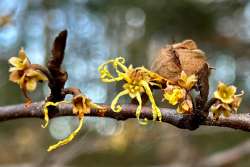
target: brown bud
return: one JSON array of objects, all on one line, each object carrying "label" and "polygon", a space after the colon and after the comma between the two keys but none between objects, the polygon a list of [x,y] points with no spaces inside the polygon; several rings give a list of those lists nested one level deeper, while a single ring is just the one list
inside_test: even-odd
[{"label": "brown bud", "polygon": [[179,78],[182,71],[184,71],[187,75],[198,74],[202,68],[204,64],[207,64],[205,53],[199,49],[198,48],[195,42],[191,40],[185,40],[185,41],[171,45],[167,45],[166,47],[161,49],[159,53],[156,57],[152,64],[151,69],[153,71],[159,74],[167,79],[171,82],[176,83]]}]

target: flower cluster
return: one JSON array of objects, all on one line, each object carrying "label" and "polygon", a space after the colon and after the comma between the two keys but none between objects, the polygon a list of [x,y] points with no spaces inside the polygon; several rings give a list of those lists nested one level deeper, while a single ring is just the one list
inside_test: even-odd
[{"label": "flower cluster", "polygon": [[19,85],[19,86],[22,90],[26,98],[30,101],[30,99],[27,95],[27,91],[33,91],[36,89],[38,80],[39,81],[44,81],[48,80],[47,76],[42,72],[34,67],[30,62],[23,48],[21,48],[19,52],[18,57],[12,57],[9,59],[9,63],[13,66],[9,70],[10,73],[9,80]]},{"label": "flower cluster", "polygon": [[[27,100],[28,100],[26,104],[31,104],[31,99],[27,95],[27,91],[33,91],[36,89],[38,81],[44,81],[49,80],[51,83],[51,75],[48,69],[44,67],[37,64],[31,64],[22,47],[19,52],[18,57],[10,57],[9,62],[12,66],[9,70],[10,73],[9,80],[19,85],[23,92]],[[63,100],[58,102],[46,101],[43,107],[43,109],[45,124],[41,126],[45,129],[48,125],[49,121],[49,111],[55,107],[62,103],[71,103],[73,107],[72,108],[73,113],[79,117],[80,122],[78,128],[73,131],[68,137],[60,141],[56,144],[49,147],[47,151],[51,151],[57,148],[70,142],[77,135],[81,128],[83,124],[84,113],[85,114],[89,113],[91,108],[95,108],[102,112],[105,111],[105,108],[91,102],[91,100],[85,96],[81,94],[79,89],[74,88],[70,88],[72,89],[68,89],[67,88],[68,92],[64,94],[72,94],[73,98],[71,102],[67,102]],[[67,89],[63,89],[64,92]]]},{"label": "flower cluster", "polygon": [[49,152],[54,150],[62,146],[67,144],[72,141],[77,134],[78,134],[82,127],[83,123],[84,114],[86,114],[90,113],[91,108],[97,109],[100,111],[105,111],[105,108],[98,105],[94,103],[88,98],[85,96],[81,94],[80,94],[73,96],[72,102],[68,102],[64,101],[54,103],[52,102],[46,102],[43,109],[45,118],[43,119],[46,121],[44,126],[42,126],[43,128],[47,127],[49,119],[48,112],[49,109],[48,108],[52,106],[56,107],[57,106],[61,103],[65,103],[64,102],[73,104],[72,105],[72,109],[74,114],[78,116],[79,120],[79,124],[78,126],[69,136],[55,144],[50,146],[48,149]]},{"label": "flower cluster", "polygon": [[236,87],[232,85],[230,86],[227,85],[221,82],[218,83],[217,89],[214,93],[214,98],[217,99],[216,103],[211,106],[211,112],[212,112],[215,119],[218,119],[222,113],[225,117],[231,116],[229,115],[232,113],[236,113],[241,103],[244,92],[242,90],[240,94],[236,94]]},{"label": "flower cluster", "polygon": [[[158,118],[161,122],[161,113],[155,102],[151,89],[151,86],[161,87],[161,84],[164,79],[164,78],[157,74],[150,71],[143,67],[139,67],[135,68],[131,65],[128,67],[125,66],[125,59],[121,57],[119,57],[108,61],[104,63],[99,66],[98,70],[101,76],[101,80],[108,83],[113,82],[126,81],[123,85],[123,89],[113,100],[111,104],[111,106],[112,110],[116,112],[120,112],[122,108],[119,104],[117,104],[120,97],[125,95],[129,95],[129,97],[133,99],[136,98],[139,104],[136,111],[136,116],[139,120],[142,107],[142,102],[141,93],[146,93],[152,105],[152,108],[153,120],[156,120]],[[113,67],[117,75],[113,76],[107,68],[110,63]]]},{"label": "flower cluster", "polygon": [[[110,60],[100,65],[98,69],[101,75],[101,80],[104,82],[111,82],[126,81],[123,85],[124,90],[119,93],[113,100],[111,104],[111,108],[116,112],[121,111],[121,106],[117,104],[120,97],[128,94],[132,99],[135,98],[137,99],[139,105],[136,111],[136,117],[139,119],[142,107],[141,93],[146,93],[152,105],[153,119],[154,121],[158,117],[161,121],[161,113],[155,102],[151,89],[152,86],[155,86],[161,89],[163,84],[166,84],[166,88],[163,89],[163,95],[164,99],[168,101],[172,105],[178,104],[177,112],[184,114],[189,114],[193,112],[193,107],[192,98],[189,91],[193,88],[197,81],[197,76],[193,75],[188,76],[184,71],[182,71],[177,82],[174,83],[159,75],[142,67],[133,68],[131,64],[129,67],[124,66],[125,62],[123,57],[118,57],[118,58]],[[113,76],[108,69],[108,64],[112,65],[117,75]]]},{"label": "flower cluster", "polygon": [[[179,57],[173,57],[171,48],[168,48],[169,57],[166,58],[166,54],[165,53],[166,66],[172,63],[174,66],[169,66],[171,69],[161,70],[155,67],[155,72],[149,70],[144,67],[134,67],[131,65],[127,67],[125,64],[125,59],[121,57],[109,60],[98,67],[101,80],[106,83],[121,82],[123,90],[116,95],[111,103],[111,109],[115,112],[119,112],[123,109],[118,100],[123,96],[127,95],[131,98],[137,100],[138,104],[135,114],[137,119],[140,120],[143,102],[142,95],[146,95],[151,104],[153,120],[162,120],[162,113],[157,105],[153,95],[152,89],[155,88],[161,89],[163,93],[163,100],[167,100],[170,105],[177,105],[177,112],[181,114],[192,114],[194,109],[191,91],[197,86],[198,76],[200,68],[190,71],[189,66],[185,66],[185,63],[189,63],[190,66],[196,66],[195,60],[183,55],[180,68],[179,66],[180,61],[175,60]],[[75,88],[63,88],[67,78],[65,80],[59,90],[59,92],[62,98],[52,100],[48,97],[43,106],[43,109],[45,124],[41,127],[46,128],[49,122],[49,111],[57,107],[62,103],[68,103],[72,104],[72,111],[79,119],[79,125],[69,136],[48,148],[49,152],[71,142],[81,129],[83,124],[84,115],[90,113],[91,109],[96,109],[101,112],[105,112],[106,108],[93,103],[90,99],[83,95],[79,89]],[[49,80],[50,89],[52,84],[53,88],[57,86],[55,80],[57,73],[53,75],[53,70],[45,68],[36,64],[31,64],[22,47],[19,51],[18,57],[10,57],[9,62],[12,66],[9,70],[10,73],[9,80],[19,85],[29,103],[32,101],[27,95],[27,91],[34,91],[37,87],[37,82]],[[218,85],[217,89],[214,93],[215,103],[213,103],[210,109],[213,114],[214,118],[218,119],[221,115],[228,116],[232,113],[235,113],[238,109],[242,100],[243,90],[240,94],[236,94],[236,86],[229,86],[221,82]],[[203,55],[199,53],[197,57],[196,50],[193,50],[192,54],[197,58],[196,62],[200,62],[200,65],[207,65]],[[68,102],[63,100],[66,94],[73,95],[72,101]],[[191,41],[187,41],[182,45],[195,46]],[[179,67],[176,73],[172,73],[172,72],[172,68]],[[176,49],[183,54],[183,50],[176,45]],[[163,75],[159,71],[163,72],[165,71],[170,72]],[[174,81],[170,79],[174,77]],[[208,80],[208,73],[206,76]],[[159,58],[160,62],[162,57]],[[185,53],[189,53],[187,50]]]},{"label": "flower cluster", "polygon": [[174,105],[179,104],[177,108],[177,112],[183,114],[188,114],[192,113],[193,109],[192,99],[190,94],[190,90],[193,88],[197,81],[197,77],[194,74],[189,76],[183,71],[182,71],[178,80],[176,84],[171,83],[167,83],[167,85],[165,89],[164,88],[164,93],[163,95],[165,100],[166,100],[172,105]]}]

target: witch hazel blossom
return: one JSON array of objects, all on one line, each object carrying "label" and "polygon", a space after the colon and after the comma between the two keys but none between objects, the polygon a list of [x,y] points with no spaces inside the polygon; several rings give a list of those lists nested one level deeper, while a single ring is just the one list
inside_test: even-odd
[{"label": "witch hazel blossom", "polygon": [[[112,110],[116,112],[120,112],[122,108],[121,105],[117,104],[120,98],[121,97],[125,95],[129,95],[129,97],[133,99],[135,98],[138,102],[138,106],[136,110],[136,117],[139,119],[142,107],[142,102],[141,93],[146,93],[151,103],[152,107],[153,120],[156,120],[158,118],[161,122],[161,118],[162,116],[160,110],[156,104],[150,86],[154,86],[161,87],[161,81],[165,79],[164,78],[155,73],[150,71],[143,67],[139,67],[135,68],[131,65],[128,67],[125,66],[125,59],[121,57],[117,57],[119,58],[112,59],[104,63],[99,66],[98,70],[101,76],[100,77],[103,82],[108,82],[106,83],[124,81],[126,82],[123,85],[123,90],[117,94],[117,95],[113,100],[111,104],[111,106]],[[114,76],[110,73],[108,69],[107,65],[111,65],[114,69],[116,73],[116,76]]]},{"label": "witch hazel blossom", "polygon": [[73,96],[72,101],[68,102],[69,101],[64,101],[53,103],[55,102],[46,102],[43,109],[45,117],[44,116],[45,122],[45,126],[44,124],[43,128],[47,127],[49,119],[48,112],[48,108],[51,106],[57,107],[59,104],[64,103],[68,103],[72,104],[72,109],[74,114],[78,116],[79,120],[79,124],[77,128],[67,137],[64,139],[59,141],[55,144],[50,146],[49,147],[47,151],[49,152],[54,150],[62,146],[67,144],[72,141],[75,137],[80,131],[83,125],[84,115],[90,113],[91,109],[97,109],[102,112],[106,112],[106,108],[98,105],[94,103],[88,98],[85,96],[81,94],[78,94]]},{"label": "witch hazel blossom", "polygon": [[46,81],[48,80],[47,76],[37,69],[33,68],[33,67],[28,58],[23,48],[22,48],[19,50],[18,57],[12,57],[9,59],[9,63],[13,66],[9,69],[10,74],[9,76],[9,80],[19,85],[19,86],[23,91],[27,99],[29,99],[27,95],[27,91],[34,91],[37,87],[37,82],[40,81]]},{"label": "witch hazel blossom", "polygon": [[[172,105],[177,105],[176,112],[180,114],[188,114],[200,116],[197,112],[202,112],[201,106],[205,106],[203,109],[206,109],[206,102],[211,105],[210,110],[217,120],[221,115],[228,117],[232,113],[236,113],[241,103],[244,92],[236,94],[237,90],[235,86],[229,85],[219,82],[217,89],[214,93],[214,97],[209,102],[207,99],[209,88],[208,80],[210,69],[203,52],[198,49],[194,41],[190,40],[186,40],[181,43],[170,46],[163,50],[161,55],[156,59],[151,71],[144,67],[133,67],[132,65],[126,66],[124,57],[119,57],[107,61],[98,67],[101,80],[106,83],[122,82],[122,89],[114,98],[111,103],[111,109],[115,112],[119,112],[123,109],[119,102],[120,98],[126,95],[133,99],[137,100],[138,105],[135,112],[135,116],[139,121],[142,110],[143,103],[148,99],[151,104],[153,121],[157,120],[162,121],[162,114],[153,95],[153,89],[159,89],[162,91],[163,99]],[[59,91],[60,98],[52,98],[53,92],[45,101],[43,107],[44,121],[43,128],[47,127],[49,123],[49,111],[58,108],[60,104],[65,103],[71,104],[73,114],[79,118],[79,125],[69,136],[53,145],[49,146],[48,151],[54,150],[71,142],[80,131],[83,125],[84,116],[91,113],[91,109],[97,110],[101,115],[109,109],[94,103],[87,97],[81,93],[80,89],[73,87],[64,89],[64,85],[67,80],[67,76],[64,70],[60,67],[63,60],[63,55],[67,35],[67,31],[63,31],[56,39],[54,43],[54,47],[52,53],[52,60],[48,64],[48,68],[35,64],[31,64],[23,48],[20,49],[17,57],[9,58],[10,70],[9,80],[19,85],[27,99],[31,101],[27,94],[28,91],[34,91],[37,87],[37,81],[49,81],[49,87],[54,88],[61,84]],[[51,72],[55,70],[64,74],[61,82],[56,82],[58,79],[57,74]],[[198,90],[200,94],[193,99],[191,92],[194,89]],[[71,101],[65,101],[64,99],[67,94],[73,95]],[[60,51],[61,55],[54,54],[55,51]],[[143,95],[147,95],[147,99],[143,99]],[[50,67],[56,64],[55,68]],[[112,74],[110,71],[110,66],[112,69]],[[64,46],[61,48],[56,46]]]},{"label": "witch hazel blossom", "polygon": [[244,91],[240,91],[242,92],[240,94],[236,94],[237,89],[235,86],[231,85],[229,86],[222,82],[219,82],[217,89],[214,93],[214,98],[217,99],[216,103],[212,105],[210,109],[213,114],[214,118],[217,119],[221,116],[219,115],[223,115],[226,117],[230,116],[232,112],[233,113],[236,113],[240,105],[242,100],[242,96],[244,95]]},{"label": "witch hazel blossom", "polygon": [[189,76],[183,71],[182,70],[180,77],[177,82],[179,86],[187,90],[191,90],[195,84],[196,84],[198,80],[197,76],[193,74]]},{"label": "witch hazel blossom", "polygon": [[234,98],[236,91],[237,88],[234,86],[233,85],[229,86],[221,82],[220,81],[217,87],[217,89],[214,93],[214,96],[215,98],[220,100],[224,103],[229,104],[233,102],[234,100]]},{"label": "witch hazel blossom", "polygon": [[167,87],[168,88],[164,89],[164,93],[163,95],[165,100],[167,100],[171,105],[175,105],[184,100],[186,96],[186,92],[187,94],[186,90],[178,86],[171,85],[167,85]]},{"label": "witch hazel blossom", "polygon": [[163,90],[163,94],[164,100],[168,101],[170,105],[177,105],[178,103],[177,109],[177,113],[184,114],[191,114],[193,110],[192,98],[190,94],[190,90],[194,87],[198,80],[196,75],[193,74],[189,76],[183,71],[182,71],[176,83],[175,84],[167,82],[166,88]]},{"label": "witch hazel blossom", "polygon": [[[28,106],[31,102],[31,100],[26,93],[33,91],[37,88],[37,82],[41,81],[45,81],[49,80],[50,84],[53,82],[53,78],[51,78],[51,75],[47,68],[36,64],[32,64],[28,58],[23,48],[20,48],[19,52],[17,57],[12,57],[8,60],[11,65],[9,70],[10,74],[9,76],[9,80],[19,85],[23,92],[25,96],[27,101],[24,106]],[[49,111],[54,108],[58,107],[59,104],[64,103],[68,103],[72,104],[72,110],[75,115],[79,117],[79,125],[69,136],[55,144],[50,146],[47,151],[51,151],[71,142],[81,129],[83,125],[83,121],[84,115],[90,113],[91,108],[96,109],[100,112],[105,112],[106,108],[98,105],[94,103],[88,98],[80,93],[80,89],[78,92],[79,93],[69,92],[65,94],[72,94],[73,96],[72,101],[63,101],[65,100],[55,102],[44,100],[46,101],[43,107],[44,120],[45,122],[41,127],[46,128],[49,123]],[[64,92],[67,89],[63,89]]]}]

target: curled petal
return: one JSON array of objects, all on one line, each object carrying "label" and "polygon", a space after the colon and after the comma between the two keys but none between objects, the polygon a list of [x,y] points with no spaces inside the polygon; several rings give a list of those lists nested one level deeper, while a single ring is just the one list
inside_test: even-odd
[{"label": "curled petal", "polygon": [[150,82],[148,83],[152,86],[156,86],[160,88],[162,88],[162,85],[158,83],[154,82]]},{"label": "curled petal", "polygon": [[23,61],[23,63],[25,66],[26,67],[27,67],[31,64],[29,59],[27,58],[26,57]]},{"label": "curled petal", "polygon": [[177,113],[184,114],[191,114],[193,110],[193,105],[191,100],[190,99],[186,99],[188,100],[185,100],[179,104],[179,105],[177,109]]},{"label": "curled petal", "polygon": [[113,100],[111,104],[111,109],[115,112],[120,112],[122,108],[120,105],[117,105],[118,101],[120,97],[125,95],[129,93],[129,91],[128,90],[124,90],[119,93],[117,95]]},{"label": "curled petal", "polygon": [[19,75],[21,74],[17,71],[12,71],[14,72],[11,72],[9,76],[9,80],[15,83],[19,84],[20,78],[21,80],[22,75]]},{"label": "curled petal", "polygon": [[136,98],[138,102],[139,103],[137,108],[136,111],[136,116],[138,120],[140,119],[140,115],[142,108],[142,101],[140,93],[137,93],[136,96]]},{"label": "curled petal", "polygon": [[[117,73],[119,73],[123,72],[123,73],[128,71],[128,68],[124,65],[125,63],[125,59],[123,57],[119,57],[117,58],[113,61],[113,65]],[[124,71],[120,71],[119,69],[120,68]]]},{"label": "curled petal", "polygon": [[57,143],[49,147],[47,151],[49,152],[54,150],[57,149],[57,148],[67,144],[74,139],[74,137],[78,134],[82,127],[83,123],[83,119],[82,117],[79,121],[79,123],[78,128],[73,131],[68,137],[63,140],[61,140]]},{"label": "curled petal", "polygon": [[23,48],[20,48],[18,55],[18,57],[22,60],[28,59],[27,58],[26,54]]},{"label": "curled petal", "polygon": [[149,76],[151,81],[154,81],[149,83],[152,85],[156,85],[155,86],[161,87],[161,84],[158,83],[163,83],[164,82],[165,84],[166,80],[166,79],[158,74],[147,69],[143,67],[138,67],[143,69],[142,70],[146,72]]},{"label": "curled petal", "polygon": [[153,120],[156,120],[158,116],[160,122],[162,119],[162,115],[159,108],[158,108],[156,104],[151,90],[147,82],[145,81],[141,81],[142,84],[144,88],[147,95],[148,95],[149,101],[150,101],[152,106]]},{"label": "curled petal", "polygon": [[17,57],[12,57],[8,60],[9,64],[10,64],[15,67],[19,67],[23,65],[22,64],[23,60]]},{"label": "curled petal", "polygon": [[22,68],[12,67],[10,67],[9,70],[9,72],[12,72],[22,70]]},{"label": "curled petal", "polygon": [[115,77],[110,73],[105,65],[107,64],[103,64],[99,66],[98,70],[101,75],[100,77],[103,82],[108,82],[106,83],[113,82],[119,81],[123,79],[123,77],[118,75],[119,76]]},{"label": "curled petal", "polygon": [[187,75],[183,70],[181,73],[180,79],[178,80],[178,84],[182,87],[188,90],[189,90],[196,84],[197,80],[197,76],[193,74],[194,75],[187,76]]},{"label": "curled petal", "polygon": [[89,106],[87,106],[86,101],[87,98],[84,96],[80,94],[75,96],[74,96],[72,101],[73,109],[73,113],[79,116],[80,118],[84,116],[84,113],[88,110]]},{"label": "curled petal", "polygon": [[[125,59],[121,57],[118,57],[118,58],[110,60],[102,64],[98,67],[98,70],[101,75],[101,77],[100,77],[103,82],[112,82],[119,81],[123,79],[124,79],[124,75],[123,74],[127,72],[128,68],[124,65],[125,61]],[[113,76],[109,71],[107,66],[109,65],[107,64],[112,64],[118,76],[116,77]],[[122,71],[118,70],[121,69],[122,69]]]},{"label": "curled petal", "polygon": [[[37,82],[40,81],[45,81],[49,79],[41,72],[33,69],[28,69],[24,71],[24,75],[23,73],[22,76],[21,75],[18,83],[20,86],[20,88],[24,88],[28,91],[33,91],[35,90],[37,86]],[[12,73],[14,73],[13,71]]]},{"label": "curled petal", "polygon": [[43,107],[43,109],[45,124],[40,126],[42,126],[42,128],[46,128],[47,127],[49,122],[48,109],[49,106],[55,106],[56,107],[59,103],[63,103],[61,102],[55,102],[57,103],[52,102],[48,101],[50,102],[46,102]]},{"label": "curled petal", "polygon": [[215,119],[218,119],[221,114],[222,114],[226,117],[230,116],[231,112],[232,112],[230,106],[227,104],[221,103],[217,103],[211,106],[211,110]]},{"label": "curled petal", "polygon": [[136,98],[138,102],[139,103],[137,108],[136,111],[136,116],[138,120],[141,125],[147,125],[148,123],[148,122],[147,118],[144,118],[144,120],[140,120],[140,116],[142,109],[142,101],[140,93],[137,93],[136,96]]},{"label": "curled petal", "polygon": [[12,57],[9,59],[9,63],[13,66],[15,67],[10,68],[10,72],[14,70],[23,70],[27,68],[30,64],[30,63],[23,49],[22,48],[19,51],[19,53],[18,57]]}]

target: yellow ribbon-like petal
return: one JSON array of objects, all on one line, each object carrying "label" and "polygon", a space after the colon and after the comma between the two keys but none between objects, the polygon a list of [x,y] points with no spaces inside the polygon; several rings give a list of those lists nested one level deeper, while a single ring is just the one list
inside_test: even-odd
[{"label": "yellow ribbon-like petal", "polygon": [[142,84],[144,88],[146,93],[148,96],[152,106],[153,120],[156,120],[158,116],[160,122],[162,120],[162,116],[160,110],[157,106],[154,99],[152,92],[147,82],[145,81],[141,81]]},{"label": "yellow ribbon-like petal", "polygon": [[[128,68],[124,65],[125,61],[125,59],[121,57],[118,57],[118,58],[110,60],[102,64],[98,67],[98,70],[101,75],[101,77],[100,77],[103,82],[108,82],[106,83],[112,82],[119,81],[124,79],[124,75],[122,75],[128,71]],[[113,76],[109,71],[107,66],[108,64],[112,64],[118,76],[116,77]],[[120,68],[124,71],[120,71],[119,69]]]},{"label": "yellow ribbon-like petal", "polygon": [[140,119],[140,115],[142,108],[142,101],[140,93],[137,93],[136,96],[136,98],[138,102],[139,103],[137,108],[136,111],[136,116],[138,120]]},{"label": "yellow ribbon-like petal", "polygon": [[111,104],[111,109],[115,112],[120,112],[122,108],[120,105],[115,105],[117,104],[120,97],[125,95],[129,93],[129,91],[128,90],[124,90],[122,91],[116,95],[116,96],[113,100]]},{"label": "yellow ribbon-like petal", "polygon": [[46,102],[43,108],[44,117],[45,123],[46,124],[42,125],[41,124],[42,128],[46,128],[47,127],[49,122],[48,109],[49,106],[56,106],[57,104],[53,102]]},{"label": "yellow ribbon-like petal", "polygon": [[142,120],[140,120],[140,116],[142,109],[142,101],[140,93],[137,93],[136,96],[136,98],[138,102],[139,103],[137,108],[136,111],[136,116],[138,120],[141,125],[147,125],[148,123],[148,122],[147,118],[145,118]]},{"label": "yellow ribbon-like petal", "polygon": [[42,126],[42,128],[46,128],[47,127],[49,122],[48,109],[49,106],[54,106],[55,107],[61,103],[71,103],[67,101],[62,101],[54,103],[54,102],[49,101],[45,103],[43,107],[43,109],[45,124],[40,126]]},{"label": "yellow ribbon-like petal", "polygon": [[75,131],[71,133],[68,137],[63,140],[61,140],[57,143],[49,147],[47,151],[49,152],[54,150],[57,149],[57,148],[67,144],[74,139],[74,138],[79,132],[82,127],[83,123],[83,119],[82,117],[79,121],[79,124],[77,129],[75,129]]}]

